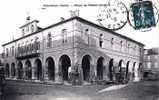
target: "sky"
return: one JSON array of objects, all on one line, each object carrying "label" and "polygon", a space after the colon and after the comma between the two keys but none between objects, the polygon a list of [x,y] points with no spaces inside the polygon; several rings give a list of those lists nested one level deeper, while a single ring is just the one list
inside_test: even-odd
[{"label": "sky", "polygon": [[[43,5],[47,4],[58,5],[65,4],[69,5],[80,4],[84,5],[85,4],[107,4],[105,3],[109,0],[2,0],[4,1],[0,1],[0,10],[1,14],[0,19],[0,46],[0,54],[3,50],[2,46],[1,45],[8,42],[21,36],[21,32],[19,28],[20,27],[26,23],[26,18],[28,15],[31,16],[31,20],[35,19],[40,21],[39,26],[43,28],[47,26],[51,25],[60,21],[60,17],[64,17],[65,19],[70,18],[70,10],[79,10],[79,16],[85,19],[95,23],[98,24],[97,20],[97,16],[99,12],[99,6],[91,7],[76,7],[72,6],[64,7],[52,7],[45,7],[45,10]],[[159,23],[149,31],[143,32],[140,30],[135,30],[127,23],[123,28],[117,31],[115,31],[119,33],[135,40],[144,44],[145,44],[145,48],[153,48],[159,46]],[[129,9],[131,4],[137,1],[135,0],[122,0],[122,1],[127,7]],[[159,7],[159,1],[157,0],[152,0],[153,4],[157,7]]]}]

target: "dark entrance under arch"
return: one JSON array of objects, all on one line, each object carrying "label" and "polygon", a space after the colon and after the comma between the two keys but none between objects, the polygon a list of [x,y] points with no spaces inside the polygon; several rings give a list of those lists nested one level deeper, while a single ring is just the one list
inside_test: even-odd
[{"label": "dark entrance under arch", "polygon": [[32,80],[32,70],[31,63],[28,59],[25,64],[25,71],[26,79],[30,80],[31,78]]},{"label": "dark entrance under arch", "polygon": [[122,68],[123,60],[120,60],[118,65],[119,69],[119,73],[122,73]]},{"label": "dark entrance under arch", "polygon": [[91,58],[89,55],[85,55],[82,60],[82,64],[83,74],[83,80],[85,81],[89,81],[90,75],[90,68],[91,62],[90,64]]},{"label": "dark entrance under arch", "polygon": [[18,79],[22,79],[23,77],[23,67],[22,62],[19,62],[18,65],[17,69],[18,73],[17,77]]},{"label": "dark entrance under arch", "polygon": [[11,76],[14,77],[15,77],[16,73],[15,67],[15,63],[12,63],[11,66]]},{"label": "dark entrance under arch", "polygon": [[9,66],[8,62],[5,67],[5,73],[6,77],[9,77],[10,75]]},{"label": "dark entrance under arch", "polygon": [[134,81],[135,77],[135,72],[136,62],[133,63],[132,72],[132,78]]},{"label": "dark entrance under arch", "polygon": [[35,73],[34,73],[36,78],[38,79],[36,80],[41,80],[42,78],[42,64],[40,60],[38,59],[36,59],[35,62]]},{"label": "dark entrance under arch", "polygon": [[129,65],[130,61],[128,61],[126,65],[126,73],[125,77],[128,78],[129,69]]},{"label": "dark entrance under arch", "polygon": [[48,59],[47,57],[46,64],[46,65],[48,73],[48,79],[51,80],[55,80],[55,66],[53,58],[49,57]]},{"label": "dark entrance under arch", "polygon": [[102,80],[103,78],[103,70],[104,64],[103,63],[104,59],[105,58],[101,57],[99,59],[98,57],[97,64],[97,68],[96,66],[97,70],[96,68],[97,72],[97,78],[98,80]]},{"label": "dark entrance under arch", "polygon": [[114,59],[111,59],[109,62],[109,76],[110,80],[113,80],[113,67],[114,65],[113,64],[114,60],[113,62]]},{"label": "dark entrance under arch", "polygon": [[68,68],[71,67],[71,62],[70,58],[66,55],[62,55],[60,58],[59,63],[60,72],[62,75],[63,80],[67,80],[66,81],[68,80]]}]

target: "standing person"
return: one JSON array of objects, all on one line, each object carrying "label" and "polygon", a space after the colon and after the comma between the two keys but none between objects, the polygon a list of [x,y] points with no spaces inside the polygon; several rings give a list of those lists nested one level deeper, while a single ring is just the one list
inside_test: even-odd
[{"label": "standing person", "polygon": [[69,66],[68,71],[68,79],[70,83],[72,79],[72,73],[71,66]]}]

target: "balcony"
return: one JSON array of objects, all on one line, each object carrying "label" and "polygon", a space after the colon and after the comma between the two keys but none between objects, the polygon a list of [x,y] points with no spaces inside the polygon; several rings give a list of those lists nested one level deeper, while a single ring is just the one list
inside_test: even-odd
[{"label": "balcony", "polygon": [[18,59],[24,59],[36,57],[40,56],[40,51],[39,53],[40,47],[40,42],[34,42],[36,43],[32,43],[24,46],[18,47],[17,52],[15,58]]}]

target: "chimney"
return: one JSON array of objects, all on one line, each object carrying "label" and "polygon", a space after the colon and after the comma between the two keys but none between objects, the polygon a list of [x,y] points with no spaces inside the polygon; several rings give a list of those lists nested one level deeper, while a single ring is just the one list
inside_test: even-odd
[{"label": "chimney", "polygon": [[64,21],[65,20],[64,17],[60,17],[60,21]]}]

